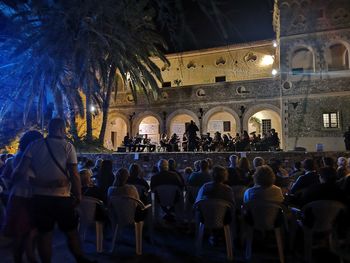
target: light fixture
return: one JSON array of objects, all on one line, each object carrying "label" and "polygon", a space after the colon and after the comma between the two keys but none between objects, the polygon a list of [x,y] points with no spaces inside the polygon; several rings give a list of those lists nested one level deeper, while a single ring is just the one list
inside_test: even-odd
[{"label": "light fixture", "polygon": [[274,62],[274,56],[272,55],[265,55],[262,57],[261,64],[260,62],[261,66],[265,66],[272,65]]},{"label": "light fixture", "polygon": [[90,110],[93,114],[96,110],[96,107],[93,105],[90,106]]},{"label": "light fixture", "polygon": [[276,48],[278,45],[276,40],[273,40],[272,44],[274,45],[272,46]]},{"label": "light fixture", "polygon": [[277,75],[278,71],[275,69],[272,70],[272,75],[275,76]]}]

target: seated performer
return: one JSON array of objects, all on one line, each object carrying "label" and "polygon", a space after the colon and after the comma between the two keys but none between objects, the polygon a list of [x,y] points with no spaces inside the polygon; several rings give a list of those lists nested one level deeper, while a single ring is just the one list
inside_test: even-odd
[{"label": "seated performer", "polygon": [[170,148],[170,150],[174,152],[178,152],[179,151],[179,147],[178,144],[180,140],[179,139],[179,138],[176,133],[174,133],[171,138],[169,142]]},{"label": "seated performer", "polygon": [[148,139],[148,134],[145,134],[145,136],[143,140],[143,143],[147,148],[149,152],[154,152],[156,148],[156,145],[151,143],[151,139],[149,137]]}]

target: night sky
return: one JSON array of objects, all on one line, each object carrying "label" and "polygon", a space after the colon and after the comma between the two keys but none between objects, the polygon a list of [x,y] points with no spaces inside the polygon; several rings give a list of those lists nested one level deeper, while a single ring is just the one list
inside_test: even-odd
[{"label": "night sky", "polygon": [[221,46],[231,44],[248,42],[267,39],[273,39],[275,35],[272,24],[272,17],[274,0],[215,0],[219,9],[220,14],[216,15],[212,10],[209,1],[201,0],[203,2],[208,4],[207,11],[201,11],[196,0],[184,0],[184,7],[185,10],[184,15],[187,24],[186,33],[177,37],[178,43],[175,43],[170,40],[168,34],[164,34],[169,46],[168,53],[179,51],[184,51],[200,49]]}]

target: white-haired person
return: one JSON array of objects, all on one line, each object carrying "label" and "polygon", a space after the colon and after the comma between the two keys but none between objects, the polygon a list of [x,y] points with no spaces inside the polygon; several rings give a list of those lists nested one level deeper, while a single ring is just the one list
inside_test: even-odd
[{"label": "white-haired person", "polygon": [[344,177],[350,172],[348,168],[348,162],[346,158],[344,157],[339,157],[337,160],[337,171],[336,169],[337,175],[337,180],[338,180]]}]

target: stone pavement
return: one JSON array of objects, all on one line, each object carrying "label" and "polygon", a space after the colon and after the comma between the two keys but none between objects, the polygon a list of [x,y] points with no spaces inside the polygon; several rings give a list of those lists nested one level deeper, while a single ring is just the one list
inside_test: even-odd
[{"label": "stone pavement", "polygon": [[[214,262],[226,262],[226,255],[224,239],[219,230],[218,235],[218,244],[214,246],[209,245],[208,240],[208,234],[206,234],[203,240],[203,247],[200,258],[195,256],[194,235],[193,231],[189,231],[186,227],[166,224],[156,226],[154,240],[154,245],[150,243],[147,229],[144,229],[143,250],[143,256],[135,256],[135,248],[134,229],[130,227],[123,231],[121,239],[118,243],[115,252],[112,254],[108,252],[111,245],[111,230],[107,227],[105,231],[104,253],[96,253],[94,240],[95,236],[93,227],[87,234],[87,238],[83,243],[84,250],[89,258],[98,260],[101,263],[123,262],[130,263],[152,262],[156,263],[189,262],[199,263]],[[265,237],[253,243],[253,260],[250,262],[278,262],[277,255],[277,250],[272,238],[271,242]],[[64,235],[58,231],[55,231],[53,246],[53,263],[75,263],[66,246]],[[12,263],[9,241],[0,236],[0,263]],[[314,262],[339,262],[337,258],[325,250],[321,249],[314,253],[316,257]],[[244,262],[242,258],[242,250],[238,251],[234,251],[234,262]],[[292,256],[287,254],[287,262],[303,262],[300,260],[302,255]],[[267,243],[272,243],[272,245],[267,245]]]}]

